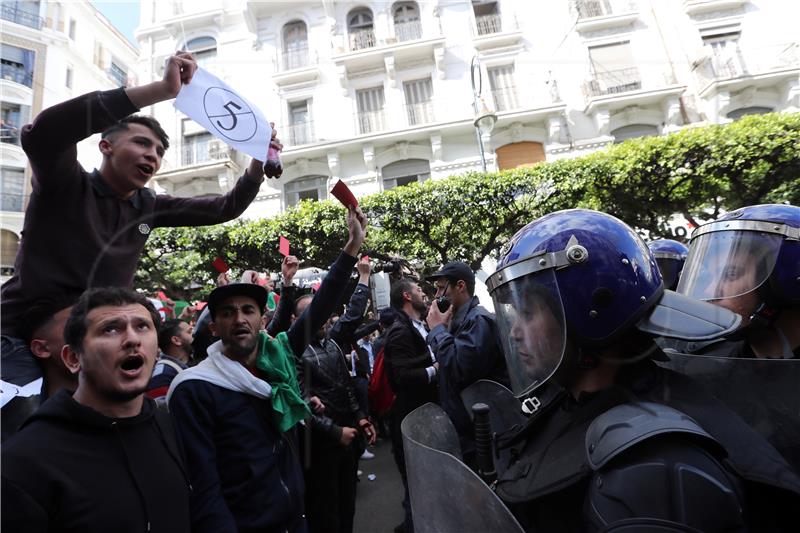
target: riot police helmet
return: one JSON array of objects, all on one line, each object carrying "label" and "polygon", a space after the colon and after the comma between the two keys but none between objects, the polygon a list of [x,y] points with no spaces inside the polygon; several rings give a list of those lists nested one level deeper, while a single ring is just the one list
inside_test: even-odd
[{"label": "riot police helmet", "polygon": [[583,348],[596,349],[612,345],[634,327],[646,333],[687,339],[710,338],[738,326],[737,316],[727,310],[683,297],[665,289],[655,259],[643,239],[623,222],[608,214],[584,209],[571,209],[548,214],[523,227],[503,248],[496,272],[487,279],[487,287],[492,297],[513,391],[519,397],[525,396],[549,380],[561,366],[564,360],[574,358]]},{"label": "riot police helmet", "polygon": [[780,204],[766,204],[745,207],[729,212],[715,221],[699,226],[691,236],[689,252],[677,291],[693,298],[709,301],[743,315],[747,323],[756,313],[767,318],[776,316],[780,309],[800,306],[800,207]]},{"label": "riot police helmet", "polygon": [[648,246],[652,253],[655,259],[662,277],[665,288],[672,290],[676,289],[688,252],[688,247],[677,241],[669,239],[659,239],[648,242]]}]

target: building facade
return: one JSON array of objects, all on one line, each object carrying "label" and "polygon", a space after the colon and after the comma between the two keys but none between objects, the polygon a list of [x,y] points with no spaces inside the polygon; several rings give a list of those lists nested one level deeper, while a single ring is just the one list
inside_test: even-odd
[{"label": "building facade", "polygon": [[[83,93],[138,83],[132,71],[138,59],[138,51],[86,0],[59,1],[15,0],[3,1],[0,7],[0,53],[2,61],[0,76],[0,106],[2,125],[0,132],[0,197],[2,204],[0,215],[0,259],[3,281],[12,273],[21,234],[25,210],[30,192],[30,170],[19,140],[19,129],[43,109]],[[96,135],[78,144],[79,160],[86,169],[98,167],[101,160],[97,145],[100,138]]]}]

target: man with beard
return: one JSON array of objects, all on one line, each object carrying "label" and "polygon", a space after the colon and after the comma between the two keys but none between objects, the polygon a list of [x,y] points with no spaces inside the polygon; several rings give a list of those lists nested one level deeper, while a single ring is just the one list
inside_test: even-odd
[{"label": "man with beard", "polygon": [[384,354],[390,384],[396,396],[391,417],[391,434],[393,453],[405,487],[405,495],[403,503],[406,514],[404,523],[398,526],[395,531],[413,532],[413,527],[408,493],[404,454],[400,425],[405,416],[418,407],[428,402],[437,402],[438,397],[436,377],[439,365],[435,360],[432,352],[425,339],[428,333],[422,320],[427,310],[424,293],[417,283],[408,279],[401,279],[391,288],[390,299],[392,307],[398,311],[396,319],[387,332]]},{"label": "man with beard", "polygon": [[340,299],[365,235],[366,219],[358,208],[350,208],[347,215],[349,239],[309,306],[288,330],[272,338],[262,331],[262,315],[267,303],[267,291],[261,286],[243,283],[224,285],[211,292],[208,301],[212,332],[221,339],[208,347],[208,358],[196,366],[180,373],[171,384],[167,400],[186,453],[192,485],[192,519],[194,532],[221,532],[306,531],[303,476],[298,454],[294,425],[311,415],[301,395],[295,371],[295,357],[303,353],[310,340],[309,333],[322,327]]},{"label": "man with beard", "polygon": [[[369,294],[370,265],[364,258],[358,263],[359,281],[344,314],[331,327],[318,330],[315,338],[306,349],[301,358],[304,394],[318,397],[325,406],[324,414],[315,414],[312,419],[310,441],[310,463],[306,476],[308,487],[306,500],[310,530],[316,532],[348,533],[352,531],[355,509],[357,460],[364,447],[358,448],[358,430],[364,431],[370,445],[374,443],[377,433],[360,407],[348,369],[344,351],[353,343],[355,331],[363,319]],[[295,314],[300,316],[315,296],[307,295],[297,300]]]},{"label": "man with beard", "polygon": [[144,395],[158,353],[157,334],[158,314],[146,298],[125,288],[91,289],[81,296],[67,319],[61,356],[66,367],[79,378],[75,393],[63,389],[47,400],[14,437],[4,443],[2,455],[2,530],[7,531],[46,532],[189,532],[189,482],[182,465],[174,431],[166,414],[157,410],[153,401]]}]

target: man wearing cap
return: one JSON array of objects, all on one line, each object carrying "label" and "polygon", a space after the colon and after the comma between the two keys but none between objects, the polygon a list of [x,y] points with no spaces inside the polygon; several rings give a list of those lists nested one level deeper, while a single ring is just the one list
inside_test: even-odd
[{"label": "man wearing cap", "polygon": [[[480,379],[487,379],[508,385],[508,376],[494,316],[479,304],[478,298],[474,295],[475,275],[468,265],[458,260],[447,264],[427,279],[436,286],[436,300],[429,310],[427,317],[428,332],[427,341],[439,363],[439,382],[440,404],[447,413],[458,432],[465,461],[469,465],[474,453],[473,428],[460,396],[462,390]],[[450,301],[449,305],[445,311],[440,310]]]},{"label": "man wearing cap", "polygon": [[303,475],[297,449],[295,426],[310,414],[301,394],[295,370],[295,358],[302,354],[311,338],[309,334],[321,328],[341,298],[365,235],[366,217],[356,208],[348,211],[349,240],[308,307],[289,329],[272,338],[262,331],[262,316],[268,296],[265,288],[255,284],[238,283],[217,287],[208,298],[212,332],[221,339],[208,347],[208,357],[196,366],[180,373],[171,384],[167,400],[185,451],[192,487],[192,523],[194,532],[237,531],[241,533],[261,531],[306,532]]}]

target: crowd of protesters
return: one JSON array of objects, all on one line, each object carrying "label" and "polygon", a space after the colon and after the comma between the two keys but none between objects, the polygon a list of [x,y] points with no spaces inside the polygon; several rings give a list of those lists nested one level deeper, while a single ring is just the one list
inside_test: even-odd
[{"label": "crowd of protesters", "polygon": [[[310,294],[293,284],[302,258],[286,255],[277,285],[250,269],[235,283],[223,272],[204,305],[174,306],[164,293],[152,298],[132,289],[133,276],[143,246],[154,227],[212,225],[237,218],[255,198],[266,171],[262,162],[254,159],[229,193],[215,198],[181,198],[155,194],[146,185],[158,170],[170,142],[156,120],[132,112],[175,96],[198,68],[191,54],[179,52],[169,59],[163,79],[141,87],[90,93],[49,108],[20,130],[21,143],[31,163],[33,188],[14,276],[2,287],[2,526],[6,531],[295,532],[353,532],[359,459],[368,459],[378,434],[388,437],[404,487],[404,520],[394,531],[411,533],[426,517],[414,516],[400,423],[426,403],[438,404],[455,427],[463,464],[477,471],[475,435],[461,393],[481,379],[495,381],[529,403],[532,391],[545,388],[554,408],[529,420],[545,428],[537,438],[531,428],[514,439],[520,458],[542,445],[541,459],[562,450],[566,459],[579,456],[564,435],[582,445],[588,424],[622,400],[616,399],[578,424],[576,414],[610,390],[632,391],[655,402],[643,365],[670,351],[736,357],[793,359],[800,355],[800,210],[792,206],[755,206],[730,214],[728,223],[702,230],[688,251],[678,243],[653,243],[651,253],[625,224],[604,214],[555,213],[559,224],[532,223],[516,236],[489,286],[498,316],[485,309],[476,295],[476,275],[467,264],[453,260],[428,277],[395,276],[388,305],[379,309],[372,300],[370,261],[359,256],[369,221],[356,205],[346,206],[347,242],[319,285]],[[616,489],[640,463],[684,453],[680,459],[713,480],[693,497],[696,504],[706,496],[727,510],[725,526],[782,531],[784,517],[800,493],[800,478],[776,450],[746,427],[726,426],[727,435],[687,403],[663,403],[691,412],[701,426],[688,441],[677,438],[636,447],[643,457],[611,464],[609,494],[594,494],[587,481],[607,464],[563,470],[550,487],[508,489],[528,476],[532,463],[519,463],[517,478],[497,486],[526,530],[599,530],[610,523],[659,514],[644,504],[606,513],[604,498],[625,501],[631,489]],[[714,323],[703,301],[728,309],[737,320],[700,339],[670,334],[677,321],[666,321],[653,310],[667,308]],[[101,168],[87,173],[77,161],[76,142],[100,132]],[[597,224],[597,239],[584,237],[578,224],[555,250],[537,236],[564,227],[581,216]],[[606,246],[630,253],[604,270],[559,284],[558,277],[593,265]],[[728,447],[738,438],[769,458],[776,481]],[[660,523],[715,529],[721,522],[704,522],[689,510],[681,518],[662,512]],[[637,283],[654,287],[650,293],[637,295],[631,310],[614,298]],[[624,371],[607,365],[625,351],[648,354]],[[635,261],[637,281],[616,289],[629,256]],[[649,497],[665,499],[675,488],[636,486]],[[605,327],[604,313],[617,321],[611,334],[592,337],[595,327]],[[578,318],[568,311],[577,301],[591,306]],[[713,444],[696,444],[707,431]]]}]

